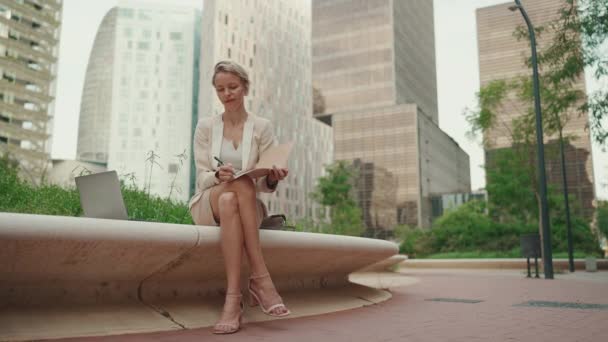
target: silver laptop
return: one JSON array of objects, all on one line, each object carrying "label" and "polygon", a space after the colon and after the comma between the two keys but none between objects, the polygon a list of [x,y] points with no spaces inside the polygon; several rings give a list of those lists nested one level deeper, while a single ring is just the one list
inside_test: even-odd
[{"label": "silver laptop", "polygon": [[124,220],[128,220],[128,216],[121,192],[119,180],[116,171],[108,171],[84,176],[80,176],[75,178],[76,185],[80,194],[80,201],[85,217]]}]

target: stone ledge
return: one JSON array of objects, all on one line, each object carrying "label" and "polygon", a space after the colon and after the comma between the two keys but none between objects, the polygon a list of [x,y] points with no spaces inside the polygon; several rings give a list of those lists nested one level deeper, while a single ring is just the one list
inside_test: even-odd
[{"label": "stone ledge", "polygon": [[[225,282],[222,258],[219,245],[219,227],[213,227],[69,217],[0,213],[0,278],[0,321],[9,323],[0,332],[0,340],[62,337],[165,330],[204,326],[211,324],[219,314],[221,306],[208,303],[220,303]],[[360,298],[388,299],[391,295],[374,289],[365,290],[348,282],[348,275],[352,272],[397,254],[397,245],[387,241],[321,234],[275,231],[260,231],[260,238],[268,267],[279,290],[295,302],[305,293],[319,293],[320,297],[334,299],[333,307],[351,308],[371,302]],[[246,287],[247,264],[243,264],[243,288]],[[303,306],[301,312],[319,312]],[[320,305],[310,300],[310,306]]]}]

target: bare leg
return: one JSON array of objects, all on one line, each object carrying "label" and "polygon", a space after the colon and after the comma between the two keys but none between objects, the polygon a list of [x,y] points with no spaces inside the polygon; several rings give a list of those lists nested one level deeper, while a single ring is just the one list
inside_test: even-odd
[{"label": "bare leg", "polygon": [[221,248],[224,259],[227,279],[227,293],[235,294],[240,292],[240,276],[243,246],[244,241],[241,226],[241,222],[238,210],[238,203],[236,194],[233,192],[223,192],[219,197],[218,201],[221,230]]},{"label": "bare leg", "polygon": [[[270,277],[256,277],[268,274],[268,270],[263,257],[259,236],[259,221],[257,213],[256,193],[254,184],[249,178],[243,177],[232,182],[224,184],[223,191],[233,191],[236,195],[238,202],[238,211],[243,233],[244,242],[250,265],[253,278],[251,282],[252,287],[259,297],[263,306],[267,308],[275,304],[282,303],[282,300],[278,294]],[[288,311],[285,307],[279,307],[272,310],[272,313],[278,315]],[[213,192],[211,197],[213,209],[214,200]],[[220,207],[220,222],[222,220]]]},{"label": "bare leg", "polygon": [[[227,332],[233,332],[236,326],[238,328],[241,309],[241,292],[240,287],[241,265],[243,249],[243,235],[241,227],[240,217],[238,213],[238,202],[235,192],[224,192],[219,194],[218,198],[218,202],[221,230],[221,248],[224,259],[227,279],[227,288],[224,306],[220,319],[214,328],[214,333]],[[212,194],[215,192],[220,189],[212,189]]]}]

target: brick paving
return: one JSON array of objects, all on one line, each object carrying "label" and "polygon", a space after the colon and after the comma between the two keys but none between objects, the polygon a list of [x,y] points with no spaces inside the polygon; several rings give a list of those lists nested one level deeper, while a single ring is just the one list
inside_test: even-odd
[{"label": "brick paving", "polygon": [[[401,270],[401,275],[419,277],[419,282],[409,286],[390,288],[394,298],[386,302],[357,309],[309,317],[245,324],[242,330],[234,335],[218,336],[211,334],[211,328],[169,332],[76,339],[68,339],[64,341],[293,341],[468,341],[595,341],[608,341],[608,310],[592,309],[521,307],[516,305],[532,300],[595,304],[608,304],[608,272],[589,274],[580,272],[570,275],[556,275],[556,280],[526,279],[521,272],[507,271],[450,271],[435,270],[431,271]],[[483,300],[476,304],[452,302],[428,301],[435,298]]]}]

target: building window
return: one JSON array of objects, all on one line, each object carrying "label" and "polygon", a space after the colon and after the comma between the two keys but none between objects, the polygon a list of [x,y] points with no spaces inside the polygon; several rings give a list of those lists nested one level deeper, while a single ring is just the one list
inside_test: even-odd
[{"label": "building window", "polygon": [[227,24],[228,26],[228,14],[227,16],[226,14],[224,19],[226,19],[224,21],[226,26]]},{"label": "building window", "polygon": [[137,46],[139,50],[149,50],[149,43],[147,42],[138,42]]},{"label": "building window", "polygon": [[171,32],[170,35],[170,40],[177,41],[181,40],[182,38],[182,33],[180,32]]},{"label": "building window", "polygon": [[128,18],[132,18],[134,15],[134,11],[133,9],[123,8],[119,8],[119,15],[122,17]]},{"label": "building window", "polygon": [[229,47],[227,50],[227,54],[228,58],[231,58],[231,51]]}]

